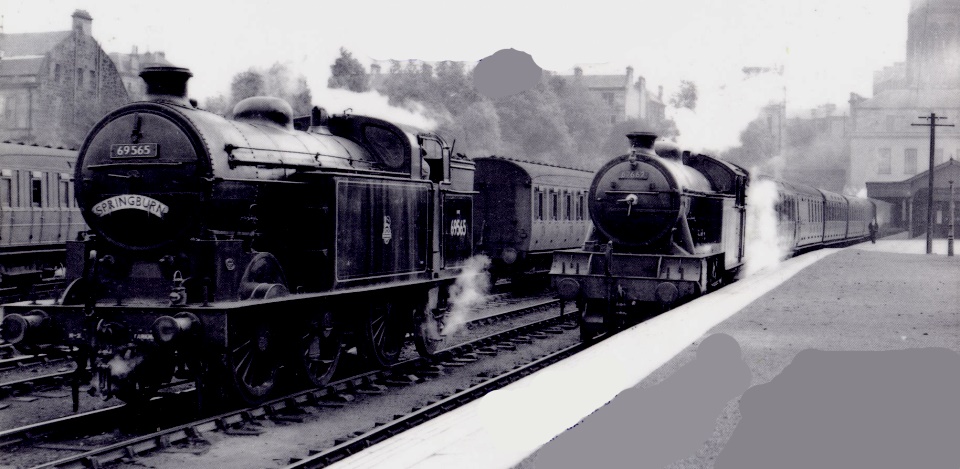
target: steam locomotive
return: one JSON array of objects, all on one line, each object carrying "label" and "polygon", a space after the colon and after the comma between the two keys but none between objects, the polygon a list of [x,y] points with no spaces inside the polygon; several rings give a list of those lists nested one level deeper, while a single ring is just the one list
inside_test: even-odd
[{"label": "steam locomotive", "polygon": [[[746,247],[748,172],[739,166],[707,155],[682,152],[674,145],[657,140],[655,133],[629,133],[630,153],[609,160],[594,176],[589,192],[590,214],[594,228],[581,249],[555,252],[550,275],[561,299],[576,301],[581,312],[581,335],[587,340],[711,291],[733,280],[744,265]],[[868,236],[868,223],[874,219],[875,207],[869,200],[852,198],[802,185],[771,179],[776,189],[775,215],[778,233],[787,254],[826,246],[859,241]]]},{"label": "steam locomotive", "polygon": [[202,399],[237,399],[251,403],[264,401],[284,379],[319,386],[331,379],[345,344],[353,344],[373,363],[384,366],[396,361],[409,331],[413,330],[418,350],[428,356],[443,346],[442,323],[448,299],[447,289],[472,253],[474,163],[453,157],[443,138],[360,115],[329,115],[318,107],[306,118],[293,119],[290,106],[278,98],[254,97],[237,103],[232,120],[197,108],[186,99],[187,69],[155,66],[142,71],[150,100],[126,105],[109,114],[94,127],[81,148],[75,170],[76,201],[93,234],[67,246],[67,277],[74,280],[58,300],[7,304],[0,328],[3,338],[19,346],[50,344],[75,346],[79,374],[90,363],[103,394],[131,402],[143,400],[176,380],[196,380]]}]

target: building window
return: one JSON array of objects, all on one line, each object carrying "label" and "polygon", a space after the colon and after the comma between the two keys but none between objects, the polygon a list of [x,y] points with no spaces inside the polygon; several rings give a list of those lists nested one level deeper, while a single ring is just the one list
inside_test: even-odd
[{"label": "building window", "polygon": [[886,115],[886,129],[888,132],[892,132],[896,130],[896,116],[892,115],[888,115],[887,117]]},{"label": "building window", "polygon": [[77,86],[78,88],[82,88],[84,79],[83,75],[83,71],[81,68],[77,68]]},{"label": "building window", "polygon": [[61,80],[61,69],[60,64],[56,64],[54,68],[54,81],[59,84]]},{"label": "building window", "polygon": [[891,174],[891,167],[892,153],[890,148],[880,148],[878,151],[878,174]]},{"label": "building window", "polygon": [[610,92],[604,92],[603,94],[602,92],[602,97],[608,104],[613,105],[614,103],[614,93]]},{"label": "building window", "polygon": [[917,173],[917,149],[905,149],[904,158],[904,174],[908,175],[912,175]]},{"label": "building window", "polygon": [[91,90],[95,90],[96,88],[96,73],[94,70],[90,70],[89,73],[89,85]]}]

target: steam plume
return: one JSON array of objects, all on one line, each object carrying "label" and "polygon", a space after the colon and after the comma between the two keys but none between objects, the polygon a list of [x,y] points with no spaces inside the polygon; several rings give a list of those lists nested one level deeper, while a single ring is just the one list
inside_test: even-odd
[{"label": "steam plume", "polygon": [[444,324],[443,335],[453,335],[462,325],[466,323],[473,309],[484,302],[489,291],[490,286],[488,269],[491,262],[487,256],[478,255],[467,260],[460,275],[458,276],[454,285],[450,287],[450,311]]},{"label": "steam plume", "polygon": [[744,275],[751,275],[763,269],[779,264],[787,255],[787,240],[782,238],[777,229],[777,214],[775,210],[779,197],[775,183],[767,179],[752,179],[747,193],[746,252]]}]

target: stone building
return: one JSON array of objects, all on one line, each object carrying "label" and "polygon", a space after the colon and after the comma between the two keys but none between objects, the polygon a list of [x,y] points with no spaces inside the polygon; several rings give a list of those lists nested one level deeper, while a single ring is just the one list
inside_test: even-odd
[{"label": "stone building", "polygon": [[149,52],[139,53],[138,48],[134,46],[131,53],[127,54],[121,53],[111,53],[109,54],[119,72],[124,86],[128,94],[130,101],[141,101],[145,99],[146,93],[146,85],[142,78],[140,78],[139,73],[144,67],[157,65],[166,66],[172,66],[173,64],[166,60],[164,52]]},{"label": "stone building", "polygon": [[[849,101],[851,112],[849,131],[850,141],[849,184],[855,189],[862,189],[870,182],[897,182],[907,180],[929,168],[929,127],[912,126],[928,122],[920,117],[933,113],[946,118],[938,123],[960,125],[960,0],[912,0],[908,23],[908,38],[906,46],[906,61],[882,69],[874,74],[874,96],[870,99],[852,93]],[[937,129],[935,165],[960,157],[960,127],[942,127]]]},{"label": "stone building", "polygon": [[113,62],[92,36],[92,17],[84,10],[77,10],[72,16],[72,30],[66,31],[7,34],[0,34],[0,140],[78,147],[93,124],[107,112],[127,102],[128,96],[120,76]]},{"label": "stone building", "polygon": [[610,124],[616,124],[632,118],[643,119],[655,127],[666,120],[665,113],[666,106],[663,101],[663,87],[659,86],[657,94],[648,91],[646,84],[646,80],[643,76],[635,77],[633,66],[626,67],[625,74],[584,74],[582,67],[576,66],[573,75],[556,75],[563,77],[568,77],[583,86],[609,106],[608,116]]},{"label": "stone building", "polygon": [[[583,74],[583,67],[574,67],[573,75],[559,74],[545,70],[546,74],[566,78],[579,83],[609,106],[608,118],[612,125],[631,118],[645,119],[655,127],[664,122],[666,106],[663,101],[663,88],[659,86],[657,94],[648,91],[644,77],[635,77],[633,67],[628,66],[624,74]],[[378,60],[372,62],[370,67],[369,82],[372,89],[381,89],[390,73],[397,70],[419,70],[425,65],[429,65],[435,70],[440,63],[417,60],[398,61],[394,60]],[[470,74],[477,63],[464,63],[465,73]]]}]

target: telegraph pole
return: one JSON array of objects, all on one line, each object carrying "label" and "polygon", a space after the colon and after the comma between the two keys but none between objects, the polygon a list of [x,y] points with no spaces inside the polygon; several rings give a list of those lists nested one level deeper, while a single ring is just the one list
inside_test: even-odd
[{"label": "telegraph pole", "polygon": [[954,181],[950,179],[949,184],[950,191],[949,208],[950,218],[948,236],[948,256],[954,256],[954,251],[953,247],[954,241],[954,225],[955,227],[954,212],[955,209],[954,204],[954,192],[953,187]]},{"label": "telegraph pole", "polygon": [[946,119],[946,117],[938,117],[935,113],[931,113],[930,116],[921,116],[918,118],[929,120],[929,123],[919,124],[910,124],[913,126],[930,126],[930,145],[929,160],[928,183],[927,217],[926,232],[926,254],[932,254],[932,238],[933,216],[933,193],[934,179],[933,174],[935,150],[935,127],[952,127],[955,125],[949,124],[937,124],[938,120]]}]

